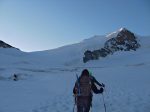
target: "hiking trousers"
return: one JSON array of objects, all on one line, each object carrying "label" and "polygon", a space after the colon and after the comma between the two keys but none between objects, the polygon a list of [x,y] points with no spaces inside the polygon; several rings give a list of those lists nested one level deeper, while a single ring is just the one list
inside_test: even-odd
[{"label": "hiking trousers", "polygon": [[90,107],[92,104],[92,96],[78,96],[77,99],[77,112],[89,112],[90,108]]}]

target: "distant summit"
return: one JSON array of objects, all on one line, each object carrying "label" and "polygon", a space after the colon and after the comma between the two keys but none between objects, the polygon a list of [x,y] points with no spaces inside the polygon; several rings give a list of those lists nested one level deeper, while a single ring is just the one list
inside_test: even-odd
[{"label": "distant summit", "polygon": [[84,54],[85,57],[83,57],[83,62],[86,62],[90,60],[96,60],[100,58],[98,57],[105,57],[110,54],[113,54],[114,52],[121,51],[127,51],[134,50],[134,51],[140,47],[141,46],[136,36],[132,32],[125,28],[120,28],[120,29],[114,32],[109,34],[106,36],[107,38],[106,42],[104,42],[104,46],[101,48],[93,51],[87,50]]},{"label": "distant summit", "polygon": [[125,50],[123,51],[135,50],[140,47],[140,45],[137,38],[134,34],[135,33],[133,33],[125,28],[120,28],[122,29],[119,29],[116,36],[115,37],[111,37],[110,39],[105,42],[104,48],[110,49],[112,51]]},{"label": "distant summit", "polygon": [[16,48],[8,44],[1,40],[0,41],[0,48],[12,48],[19,49],[17,48]]},{"label": "distant summit", "polygon": [[123,27],[119,29],[120,33],[122,31],[128,31],[128,29],[127,29]]}]

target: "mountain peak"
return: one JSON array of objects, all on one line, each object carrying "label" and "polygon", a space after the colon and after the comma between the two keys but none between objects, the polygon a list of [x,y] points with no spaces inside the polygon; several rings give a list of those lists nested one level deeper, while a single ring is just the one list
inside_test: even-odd
[{"label": "mountain peak", "polygon": [[133,33],[125,28],[120,28],[120,29],[106,36],[107,37],[107,41],[105,41],[104,46],[104,47],[97,49],[93,51],[88,50],[84,53],[85,57],[83,57],[83,62],[85,62],[85,63],[89,60],[96,60],[100,58],[98,57],[105,57],[110,54],[113,54],[114,52],[121,51],[128,51],[132,50],[136,51],[136,49],[137,49],[141,46],[137,38],[134,34],[135,33]]},{"label": "mountain peak", "polygon": [[119,31],[121,32],[122,31],[129,31],[129,30],[123,27],[118,30]]},{"label": "mountain peak", "polygon": [[119,33],[117,34],[124,33],[130,33],[135,34],[126,28],[120,28],[117,32]]},{"label": "mountain peak", "polygon": [[130,33],[134,34],[126,28],[124,27],[123,27],[119,29],[118,30],[108,34],[107,36],[106,34],[106,37],[111,38],[117,37],[119,35],[123,33]]}]

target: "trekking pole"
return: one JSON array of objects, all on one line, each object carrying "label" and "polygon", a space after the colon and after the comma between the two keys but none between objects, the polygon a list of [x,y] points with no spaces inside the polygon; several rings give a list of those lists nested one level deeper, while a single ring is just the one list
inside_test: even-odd
[{"label": "trekking pole", "polygon": [[103,93],[102,94],[103,101],[105,112],[106,112],[106,106]]},{"label": "trekking pole", "polygon": [[74,97],[74,101],[73,112],[75,112],[76,100],[77,100],[75,95]]},{"label": "trekking pole", "polygon": [[76,112],[74,111],[75,109],[75,103],[73,107],[73,112]]},{"label": "trekking pole", "polygon": [[75,106],[76,104],[74,102],[73,111],[74,112],[75,112],[74,109],[75,111]]}]

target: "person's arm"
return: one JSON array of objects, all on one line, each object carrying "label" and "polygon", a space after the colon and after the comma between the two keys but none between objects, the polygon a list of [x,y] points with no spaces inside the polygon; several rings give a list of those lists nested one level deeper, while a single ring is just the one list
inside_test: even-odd
[{"label": "person's arm", "polygon": [[99,83],[94,76],[91,76],[92,78],[93,83],[95,83],[101,87],[105,87],[106,86],[102,83]]},{"label": "person's arm", "polygon": [[95,78],[95,77],[92,76],[92,78],[93,82],[100,86],[104,86],[98,82]]},{"label": "person's arm", "polygon": [[101,87],[99,90],[94,83],[93,85],[92,83],[92,89],[95,94],[98,94],[103,93],[104,89]]}]

